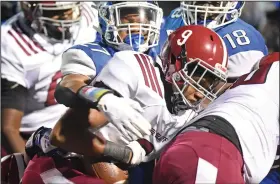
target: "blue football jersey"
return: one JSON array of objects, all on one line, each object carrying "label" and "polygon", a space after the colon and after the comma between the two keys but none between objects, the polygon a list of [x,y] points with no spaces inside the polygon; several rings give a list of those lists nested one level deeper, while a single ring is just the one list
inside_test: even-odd
[{"label": "blue football jersey", "polygon": [[[95,67],[96,72],[95,75],[98,75],[99,73],[102,69],[112,57],[116,51],[116,50],[111,47],[110,47],[101,41],[94,41],[96,42],[91,42],[89,43],[76,45],[67,50],[67,52],[70,50],[79,50],[83,52],[84,54],[82,55],[86,55],[90,60]],[[88,60],[83,60],[85,61],[89,60],[87,59]]]},{"label": "blue football jersey", "polygon": [[276,184],[280,183],[280,170],[279,168],[277,169],[272,169],[262,182],[259,184]]},{"label": "blue football jersey", "polygon": [[[228,52],[229,57],[228,70],[228,75],[233,78],[238,77],[250,71],[252,67],[259,59],[268,54],[268,51],[266,46],[265,41],[261,34],[252,26],[240,19],[239,18],[236,22],[226,25],[215,30],[218,35],[223,39],[226,45]],[[178,28],[185,25],[181,15],[181,9],[176,7],[166,19],[163,28],[161,29],[160,42],[156,50],[159,55],[161,49],[169,34]]]},{"label": "blue football jersey", "polygon": [[[99,35],[96,40],[97,41],[87,43],[85,44],[81,44],[73,46],[67,50],[63,54],[63,60],[61,68],[63,75],[72,74],[74,73],[86,75],[93,78],[99,74],[102,69],[108,62],[118,50],[108,45],[103,41]],[[146,53],[153,58],[155,62],[160,63],[158,57],[157,53],[154,48],[150,48]]]}]

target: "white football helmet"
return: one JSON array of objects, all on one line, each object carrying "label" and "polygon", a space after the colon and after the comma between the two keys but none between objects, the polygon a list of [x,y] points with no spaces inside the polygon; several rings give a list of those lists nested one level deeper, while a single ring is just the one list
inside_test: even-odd
[{"label": "white football helmet", "polygon": [[245,3],[246,2],[240,1],[183,1],[181,3],[182,17],[186,25],[190,25],[193,24],[198,25],[202,25],[211,29],[215,29],[226,25],[236,21],[240,16]]},{"label": "white football helmet", "polygon": [[79,2],[69,2],[47,1],[22,1],[21,4],[21,8],[23,12],[26,19],[30,22],[31,26],[35,31],[44,35],[49,38],[51,38],[57,41],[71,40],[73,36],[73,30],[72,32],[74,26],[79,26],[81,17],[81,11],[80,7],[81,3]]}]

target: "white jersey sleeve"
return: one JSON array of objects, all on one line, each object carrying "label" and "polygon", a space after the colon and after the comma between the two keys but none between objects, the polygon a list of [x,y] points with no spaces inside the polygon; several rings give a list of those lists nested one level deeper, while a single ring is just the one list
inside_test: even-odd
[{"label": "white jersey sleeve", "polygon": [[151,135],[143,138],[145,139],[138,140],[146,151],[147,155],[144,161],[148,161],[156,158],[163,147],[165,145],[172,139],[183,125],[185,121],[177,122],[177,119],[172,116],[167,109],[164,97],[164,89],[160,77],[158,69],[152,65],[153,62],[150,56],[131,51],[122,51],[116,53],[114,56],[103,69],[94,82],[100,82],[117,92],[123,97],[130,98],[140,103],[145,111],[142,114],[152,125]]},{"label": "white jersey sleeve", "polygon": [[94,64],[92,60],[83,50],[75,49],[70,49],[65,52],[64,52],[62,56],[62,60],[61,71],[64,76],[68,74],[82,74],[88,76],[95,76],[96,74],[96,69]]},{"label": "white jersey sleeve", "polygon": [[265,176],[267,175],[273,164],[276,154],[277,147],[279,140],[279,61],[272,64],[263,66],[249,74],[243,76],[235,83],[233,87],[218,98],[212,103],[191,122],[193,122],[202,117],[209,115],[214,115],[222,117],[228,121],[235,129],[239,139],[243,153],[245,177],[247,183],[260,183]]},{"label": "white jersey sleeve", "polygon": [[[81,14],[82,12],[81,21],[81,25],[79,31],[77,31],[77,38],[78,42],[75,43],[76,47],[72,47],[64,52],[62,56],[62,62],[61,71],[63,75],[72,74],[81,74],[86,75],[91,77],[96,75],[96,68],[94,63],[91,57],[90,53],[94,53],[89,49],[91,48],[85,49],[81,48],[84,46],[87,47],[87,43],[95,40],[97,32],[96,30],[99,24],[98,17],[98,13],[96,5],[94,2],[81,2]],[[82,45],[76,45],[80,43]],[[97,47],[97,53],[99,50]]]},{"label": "white jersey sleeve", "polygon": [[264,55],[263,53],[259,51],[250,50],[248,51],[240,52],[233,55],[229,56],[228,60],[228,76],[233,78],[240,77],[240,76],[249,72],[258,60],[260,60]]},{"label": "white jersey sleeve", "polygon": [[93,26],[98,27],[99,25],[98,16],[98,12],[96,2],[83,2],[81,3],[82,11],[82,15],[85,19],[89,26]]},{"label": "white jersey sleeve", "polygon": [[[25,79],[25,70],[22,62],[21,57],[27,57],[24,55],[26,55],[21,49],[17,47],[18,43],[17,45],[16,39],[13,39],[14,37],[16,38],[17,34],[15,34],[13,30],[11,30],[9,25],[5,26],[1,26],[1,33],[2,31],[1,38],[1,78],[7,79],[8,80],[12,82],[15,82],[27,88],[29,86],[28,85]],[[10,34],[12,36],[6,36]]]}]

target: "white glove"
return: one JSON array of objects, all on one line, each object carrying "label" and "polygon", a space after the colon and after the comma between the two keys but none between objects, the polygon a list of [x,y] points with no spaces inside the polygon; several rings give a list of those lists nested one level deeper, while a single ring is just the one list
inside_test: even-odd
[{"label": "white glove", "polygon": [[142,147],[137,141],[132,141],[134,142],[129,143],[127,146],[131,148],[133,153],[132,160],[131,158],[130,164],[133,165],[138,165],[144,160],[146,153],[144,149]]},{"label": "white glove", "polygon": [[120,131],[127,140],[132,141],[141,138],[146,135],[150,135],[151,125],[139,112],[143,112],[143,110],[138,102],[135,101],[127,98],[121,98],[114,95],[110,93],[108,93],[101,97],[99,101],[97,106],[100,111],[104,113],[111,123],[115,125],[118,130]]}]

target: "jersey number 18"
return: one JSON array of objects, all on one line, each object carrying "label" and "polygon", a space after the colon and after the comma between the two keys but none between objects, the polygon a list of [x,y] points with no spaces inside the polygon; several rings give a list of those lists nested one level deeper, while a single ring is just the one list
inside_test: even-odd
[{"label": "jersey number 18", "polygon": [[236,30],[234,31],[230,34],[226,34],[224,37],[225,39],[226,37],[228,41],[232,47],[232,48],[236,48],[237,47],[236,43],[241,46],[250,44],[250,41],[246,34],[247,33],[243,30]]}]

